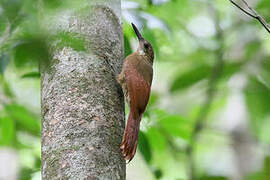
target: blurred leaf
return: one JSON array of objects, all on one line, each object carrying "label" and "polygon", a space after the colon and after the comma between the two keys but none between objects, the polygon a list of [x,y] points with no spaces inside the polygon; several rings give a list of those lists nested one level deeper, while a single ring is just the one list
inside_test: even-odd
[{"label": "blurred leaf", "polygon": [[14,59],[16,67],[20,68],[22,67],[31,65],[38,66],[39,62],[42,61],[47,62],[49,58],[49,54],[48,50],[47,45],[43,39],[37,38],[33,38],[35,39],[27,39],[18,43],[18,45],[14,47]]},{"label": "blurred leaf", "polygon": [[145,134],[148,140],[149,140],[149,144],[151,145],[151,149],[153,148],[155,150],[160,151],[164,151],[166,147],[166,140],[165,138],[156,128],[152,127],[150,128],[149,128]]},{"label": "blurred leaf", "polygon": [[157,102],[159,98],[159,95],[155,92],[151,92],[150,98],[145,112],[144,111],[144,116],[147,117],[149,117],[151,115],[152,111],[152,109],[155,109],[155,107],[154,107]]},{"label": "blurred leaf", "polygon": [[238,72],[240,71],[243,64],[244,63],[227,63],[229,64],[225,64],[224,67],[223,71],[220,78],[222,79],[220,80],[228,80],[233,74]]},{"label": "blurred leaf", "polygon": [[128,37],[125,35],[124,36],[124,41],[125,53],[125,57],[126,57],[132,53],[132,49],[131,48]]},{"label": "blurred leaf", "polygon": [[259,81],[263,84],[270,90],[270,70],[269,72],[270,66],[270,60],[269,62],[270,57],[266,57],[265,60],[262,61],[261,66],[261,70],[257,78],[258,78]]},{"label": "blurred leaf", "polygon": [[252,124],[252,128],[253,128],[258,131],[262,123],[261,122],[264,118],[270,114],[270,91],[264,84],[259,81],[255,77],[251,76],[248,80],[248,83],[245,89],[245,98],[248,109],[248,111],[250,115]]},{"label": "blurred leaf", "polygon": [[55,0],[43,0],[43,3],[46,8],[50,9],[54,9],[60,7],[62,5],[63,1]]},{"label": "blurred leaf", "polygon": [[147,0],[149,6],[152,6],[153,4],[153,0]]},{"label": "blurred leaf", "polygon": [[21,78],[40,78],[40,72],[29,72],[31,73],[27,73],[21,76]]},{"label": "blurred leaf", "polygon": [[[9,30],[10,32],[14,30],[22,21],[26,16],[26,13],[27,15],[28,11],[23,12],[22,9],[23,6],[27,0],[22,1],[20,0],[2,0],[1,2],[1,6],[3,10],[3,13],[1,13],[1,21],[4,21],[2,20],[9,22],[5,25],[8,25],[10,29]],[[32,2],[32,7],[33,5],[33,0]]]},{"label": "blurred leaf", "polygon": [[0,54],[0,74],[3,74],[10,60],[10,56],[7,54]]},{"label": "blurred leaf", "polygon": [[159,179],[163,176],[163,174],[161,170],[156,168],[153,170],[151,171],[153,171],[156,178]]},{"label": "blurred leaf", "polygon": [[270,1],[266,0],[263,0],[259,1],[259,2],[257,6],[257,8],[263,8],[270,7]]},{"label": "blurred leaf", "polygon": [[25,107],[15,104],[10,104],[5,106],[5,109],[9,116],[15,121],[16,125],[16,127],[20,130],[25,131],[32,134],[36,136],[40,136],[40,124],[39,119],[28,111]]},{"label": "blurred leaf", "polygon": [[153,106],[156,102],[157,104],[157,102],[159,98],[159,97],[158,93],[154,92],[151,92],[151,94],[148,104],[148,106]]},{"label": "blurred leaf", "polygon": [[8,24],[8,23],[7,19],[4,15],[0,15],[0,37],[4,36],[5,29],[6,31],[9,25]]},{"label": "blurred leaf", "polygon": [[144,132],[140,131],[139,134],[138,147],[144,158],[147,163],[149,164],[150,161],[152,157],[151,149],[146,135],[145,136]]},{"label": "blurred leaf", "polygon": [[262,43],[260,41],[256,40],[257,41],[252,41],[247,44],[246,43],[245,52],[246,56],[245,54],[245,59],[251,59],[255,54],[256,56],[256,52],[258,52],[260,50],[261,46]]},{"label": "blurred leaf", "polygon": [[266,156],[264,160],[264,169],[263,167],[264,175],[264,179],[266,180],[270,179],[270,156]]},{"label": "blurred leaf", "polygon": [[170,89],[172,93],[178,90],[182,90],[188,87],[193,85],[203,79],[204,79],[210,75],[211,71],[211,67],[206,65],[201,65],[194,68],[189,71],[176,76],[176,77],[172,84]]},{"label": "blurred leaf", "polygon": [[33,169],[25,167],[21,169],[20,172],[20,177],[19,175],[20,179],[21,180],[30,180],[32,177],[32,173],[34,172]]},{"label": "blurred leaf", "polygon": [[226,180],[229,178],[222,176],[202,176],[204,177],[200,177],[199,180]]},{"label": "blurred leaf", "polygon": [[264,173],[260,171],[261,172],[257,172],[247,175],[245,178],[245,180],[269,180],[264,178]]},{"label": "blurred leaf", "polygon": [[0,123],[1,123],[0,125],[1,129],[0,133],[1,133],[0,141],[0,145],[5,146],[9,146],[13,145],[15,136],[15,126],[13,120],[8,117],[2,117],[4,118],[0,118]]},{"label": "blurred leaf", "polygon": [[173,136],[176,136],[184,139],[187,140],[189,139],[191,131],[190,123],[185,119],[177,115],[168,115],[164,117],[162,117],[159,121],[159,122],[162,128],[169,134]]},{"label": "blurred leaf", "polygon": [[56,41],[56,47],[62,49],[60,48],[66,47],[70,47],[74,49],[75,50],[80,51],[84,51],[85,49],[85,41],[83,37],[79,36],[80,35],[76,33],[64,32],[58,32],[57,35],[53,36],[52,39],[55,43]]},{"label": "blurred leaf", "polygon": [[8,18],[10,22],[14,21],[19,15],[21,6],[22,6],[23,1],[19,0],[2,0],[1,2],[1,6],[2,6],[4,11],[4,15]]},{"label": "blurred leaf", "polygon": [[43,7],[47,12],[49,11],[54,13],[56,12],[57,14],[57,11],[61,11],[63,9],[74,9],[79,8],[81,11],[80,7],[81,9],[83,4],[84,5],[85,1],[83,0],[75,0],[77,1],[69,0],[64,1],[54,0],[42,0],[43,2]]},{"label": "blurred leaf", "polygon": [[38,169],[40,169],[41,165],[41,158],[40,157],[36,157],[35,162],[35,167]]},{"label": "blurred leaf", "polygon": [[4,92],[4,93],[6,96],[11,98],[15,96],[14,95],[9,85],[5,79],[3,75],[2,78],[0,75],[0,86],[1,84]]},{"label": "blurred leaf", "polygon": [[[174,91],[182,90],[191,86],[195,84],[204,79],[208,79],[210,76],[212,72],[212,67],[207,65],[201,65],[194,68],[187,72],[181,74],[177,76],[171,86],[171,92],[176,92]],[[223,74],[222,72],[221,78],[226,80],[241,69],[242,65],[242,63],[230,63],[224,65]]]},{"label": "blurred leaf", "polygon": [[257,5],[256,10],[258,10],[258,13],[263,17],[264,17],[267,22],[269,22],[270,18],[269,19],[270,12],[269,14],[270,1],[268,0],[262,0],[258,1]]}]

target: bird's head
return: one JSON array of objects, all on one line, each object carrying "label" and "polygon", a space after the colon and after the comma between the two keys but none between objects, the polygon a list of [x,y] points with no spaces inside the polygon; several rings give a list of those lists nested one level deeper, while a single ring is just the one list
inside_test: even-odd
[{"label": "bird's head", "polygon": [[139,46],[137,50],[137,51],[139,54],[140,55],[146,56],[148,60],[152,63],[153,63],[154,55],[153,47],[152,47],[151,43],[143,38],[136,26],[132,23],[131,23],[134,30],[139,41]]}]

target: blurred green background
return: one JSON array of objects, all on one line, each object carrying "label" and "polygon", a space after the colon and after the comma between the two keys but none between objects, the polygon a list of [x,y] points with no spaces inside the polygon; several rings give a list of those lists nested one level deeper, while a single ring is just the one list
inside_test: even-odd
[{"label": "blurred green background", "polygon": [[[132,1],[122,1],[122,17],[125,47],[125,55],[129,54],[136,49],[137,43],[135,35],[129,23],[134,22],[142,32],[143,36],[152,43],[155,50],[154,77],[151,98],[142,122],[139,140],[139,150],[135,158],[127,167],[127,179],[150,179],[173,180],[187,179],[191,177],[201,180],[223,180],[227,179],[270,180],[270,38],[266,30],[255,20],[245,15],[227,0],[136,0]],[[49,0],[38,1],[34,0],[0,0],[0,179],[8,180],[17,179],[25,180],[32,179],[40,179],[40,83],[39,64],[40,60],[46,61],[50,55],[48,45],[52,41],[59,40],[59,47],[69,46],[79,51],[84,49],[83,40],[65,32],[61,32],[55,35],[49,35],[38,22],[72,7],[80,6],[78,2]],[[248,0],[249,4],[255,8],[267,22],[270,22],[270,0]]]}]

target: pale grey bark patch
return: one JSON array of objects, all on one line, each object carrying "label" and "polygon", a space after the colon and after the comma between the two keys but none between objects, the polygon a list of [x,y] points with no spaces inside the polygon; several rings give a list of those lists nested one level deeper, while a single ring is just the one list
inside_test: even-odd
[{"label": "pale grey bark patch", "polygon": [[87,14],[87,7],[81,13],[76,13],[69,18],[66,32],[75,32],[83,36],[86,41],[86,52],[78,52],[69,47],[65,47],[54,51],[50,66],[46,67],[41,67],[42,90],[41,94],[42,110],[42,179],[125,179],[125,162],[123,158],[119,147],[124,129],[124,104],[123,95],[120,87],[115,78],[120,71],[123,59],[124,52],[123,45],[123,37],[119,18],[115,14],[116,6],[120,12],[120,1],[109,1],[114,4],[113,11],[109,5],[103,5],[91,6]]}]

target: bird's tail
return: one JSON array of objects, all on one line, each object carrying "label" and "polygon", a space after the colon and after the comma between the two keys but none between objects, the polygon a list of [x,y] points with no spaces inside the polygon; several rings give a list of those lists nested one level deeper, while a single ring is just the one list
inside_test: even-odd
[{"label": "bird's tail", "polygon": [[136,152],[136,149],[138,140],[138,136],[140,124],[141,118],[142,116],[140,115],[136,118],[134,118],[133,113],[130,112],[125,130],[121,145],[120,147],[122,151],[122,153],[126,161],[127,160],[129,162],[132,160]]}]

